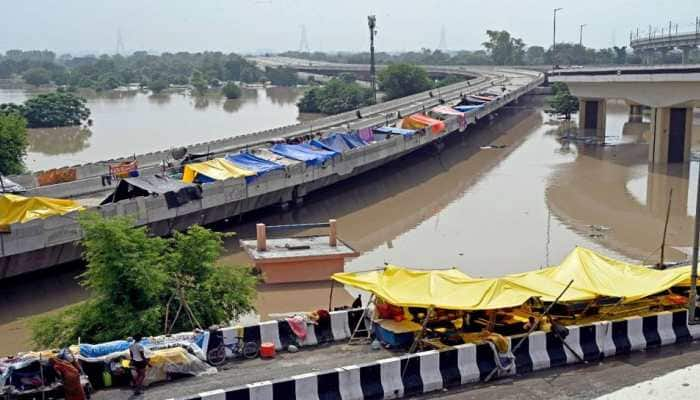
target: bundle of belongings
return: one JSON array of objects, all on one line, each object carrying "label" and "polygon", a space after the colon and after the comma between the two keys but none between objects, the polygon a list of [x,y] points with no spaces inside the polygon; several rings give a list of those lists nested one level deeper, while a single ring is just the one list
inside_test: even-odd
[{"label": "bundle of belongings", "polygon": [[37,219],[42,219],[53,216],[62,215],[76,211],[81,211],[85,208],[74,200],[57,199],[45,197],[27,197],[11,194],[0,195],[0,232],[9,231],[11,224],[18,223],[25,223]]},{"label": "bundle of belongings", "polygon": [[[462,342],[477,343],[484,341],[494,333],[507,336],[526,333],[533,327],[546,332],[553,331],[563,335],[567,325],[613,320],[633,316],[653,315],[657,312],[684,308],[688,300],[687,294],[690,281],[690,266],[660,270],[612,259],[588,249],[577,247],[559,265],[527,272],[494,278],[474,278],[455,269],[445,270],[416,270],[390,265],[381,270],[367,272],[334,274],[332,280],[370,292],[375,296],[373,315],[375,334],[388,345],[402,348],[413,342],[418,332],[422,332],[425,344],[437,348]],[[543,313],[547,305],[554,305],[547,316]]]},{"label": "bundle of belongings", "polygon": [[0,194],[7,193],[16,194],[25,192],[26,190],[24,187],[4,176],[0,174]]},{"label": "bundle of belongings", "polygon": [[70,352],[66,350],[58,352],[49,351],[24,353],[19,355],[0,359],[0,395],[6,395],[12,398],[65,398],[69,400],[83,400],[91,391],[91,386],[80,365]]},{"label": "bundle of belongings", "polygon": [[152,176],[127,178],[122,179],[113,192],[102,201],[100,205],[115,203],[119,201],[138,197],[157,196],[163,196],[166,202],[168,208],[174,208],[202,198],[202,191],[200,187],[194,184],[188,184],[165,176],[157,175]]}]

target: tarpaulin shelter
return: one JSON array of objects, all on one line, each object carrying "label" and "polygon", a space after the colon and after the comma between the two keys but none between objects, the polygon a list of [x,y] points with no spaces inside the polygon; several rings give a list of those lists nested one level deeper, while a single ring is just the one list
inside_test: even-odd
[{"label": "tarpaulin shelter", "polygon": [[184,171],[182,180],[187,183],[191,183],[195,181],[203,183],[234,178],[246,177],[255,175],[256,172],[241,168],[222,158],[217,158],[205,162],[188,164],[184,166]]},{"label": "tarpaulin shelter", "polygon": [[299,161],[303,161],[308,165],[321,165],[326,161],[339,154],[338,152],[315,148],[307,144],[298,144],[294,145],[284,144],[276,144],[269,149],[274,153]]},{"label": "tarpaulin shelter", "polygon": [[161,195],[165,198],[168,208],[178,207],[193,200],[201,199],[202,195],[201,188],[194,184],[186,183],[164,176],[158,175],[152,176],[127,178],[121,180],[113,192],[99,204],[103,205],[137,197],[142,197],[154,195]]},{"label": "tarpaulin shelter", "polygon": [[43,197],[26,197],[10,194],[5,194],[0,197],[0,230],[7,230],[12,223],[24,223],[35,219],[67,214],[74,211],[81,211],[85,208],[74,200],[58,199]]},{"label": "tarpaulin shelter", "polygon": [[547,302],[554,301],[572,280],[572,284],[561,298],[561,302],[572,302],[589,301],[599,297],[621,298],[623,302],[630,302],[663,292],[674,286],[687,286],[690,274],[689,267],[661,270],[656,270],[640,265],[631,264],[609,258],[590,250],[578,247],[568,255],[560,265],[530,272],[489,279],[473,279],[454,270],[422,271],[390,266],[380,271],[334,274],[332,280],[368,291],[395,305],[427,308],[432,307],[465,310],[483,310],[516,307],[535,297]]},{"label": "tarpaulin shelter", "polygon": [[387,126],[375,128],[374,127],[373,131],[378,134],[407,136],[409,137],[415,135],[416,130],[412,129],[407,129],[395,127]]},{"label": "tarpaulin shelter", "polygon": [[350,147],[351,148],[355,148],[364,146],[368,144],[368,142],[359,135],[361,134],[354,132],[350,132],[348,133],[343,133],[342,136],[345,141]]},{"label": "tarpaulin shelter", "polygon": [[281,170],[286,169],[284,165],[262,158],[250,153],[242,152],[234,155],[227,155],[225,159],[237,166],[247,170],[255,172],[255,176],[246,176],[246,182],[252,182],[257,176],[261,176],[275,170]]},{"label": "tarpaulin shelter", "polygon": [[337,132],[339,133],[332,133],[325,137],[324,138],[311,140],[310,143],[313,146],[330,151],[343,152],[366,145],[367,143],[355,133]]},{"label": "tarpaulin shelter", "polygon": [[21,193],[27,191],[24,187],[16,183],[8,178],[4,176],[0,175],[0,193]]},{"label": "tarpaulin shelter", "polygon": [[439,134],[445,130],[445,125],[443,121],[437,120],[429,117],[423,114],[414,114],[407,117],[402,120],[401,128],[408,129],[416,129],[429,128],[430,132],[434,134]]},{"label": "tarpaulin shelter", "polygon": [[482,103],[479,105],[460,105],[452,107],[454,109],[461,112],[469,112],[477,110],[483,107]]},{"label": "tarpaulin shelter", "polygon": [[466,130],[467,125],[467,121],[465,116],[463,112],[458,111],[448,106],[439,106],[431,109],[431,114],[435,115],[435,114],[443,116],[456,116],[459,121],[459,127],[460,131]]}]

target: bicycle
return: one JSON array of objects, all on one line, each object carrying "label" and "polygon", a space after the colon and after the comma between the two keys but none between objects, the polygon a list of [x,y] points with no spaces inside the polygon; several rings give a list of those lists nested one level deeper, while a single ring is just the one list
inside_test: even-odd
[{"label": "bicycle", "polygon": [[252,341],[244,342],[244,337],[236,337],[234,342],[231,344],[224,344],[223,342],[216,347],[207,351],[207,359],[210,364],[217,367],[223,365],[227,359],[226,349],[230,350],[234,358],[239,358],[252,359],[257,357],[259,352],[259,348],[257,343]]}]

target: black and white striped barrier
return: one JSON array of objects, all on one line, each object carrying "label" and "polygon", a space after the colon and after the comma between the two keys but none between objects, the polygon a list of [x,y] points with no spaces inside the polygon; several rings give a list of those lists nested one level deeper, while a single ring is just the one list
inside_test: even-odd
[{"label": "black and white striped barrier", "polygon": [[[467,344],[440,351],[429,351],[381,360],[367,364],[347,366],[324,372],[305,374],[278,380],[260,382],[230,389],[222,389],[198,394],[185,400],[250,400],[311,399],[315,400],[336,399],[349,400],[392,399],[455,387],[484,380],[497,368],[497,360],[491,344]],[[569,326],[569,335],[564,339],[566,345],[552,333],[535,332],[527,337],[514,355],[515,368],[507,370],[505,374],[524,374],[532,371],[578,363],[580,358],[586,361],[597,361],[603,358],[670,344],[688,342],[700,338],[700,326],[688,326],[686,311],[660,313],[645,317],[633,317],[611,322],[602,322],[581,326]],[[512,348],[520,341],[519,337],[510,338]]]},{"label": "black and white striped barrier", "polygon": [[[274,343],[277,351],[285,350],[290,344],[298,344],[304,347],[345,340],[349,339],[358,322],[362,317],[363,309],[350,309],[330,312],[330,319],[307,325],[307,334],[304,340],[300,342],[286,320],[275,320],[262,322],[258,324],[241,327],[227,327],[221,329],[223,336],[224,344],[233,344],[241,336],[245,342],[251,341],[256,343],[269,342]],[[210,342],[209,332],[206,332],[202,347],[203,353],[207,354]]]}]

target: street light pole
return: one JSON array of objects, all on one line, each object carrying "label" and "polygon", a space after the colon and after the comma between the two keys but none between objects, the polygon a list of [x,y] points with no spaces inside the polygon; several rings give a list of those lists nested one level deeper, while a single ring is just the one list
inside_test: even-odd
[{"label": "street light pole", "polygon": [[[698,244],[700,236],[700,197],[696,197],[696,208],[695,221],[691,267],[691,283],[688,301],[688,324],[696,324],[696,314],[695,312],[697,299],[698,261],[698,254],[699,246]],[[700,196],[700,172],[699,170],[697,189],[698,196]]]},{"label": "street light pole", "polygon": [[563,10],[563,8],[554,8],[553,11],[553,35],[552,56],[552,60],[555,65],[556,65],[556,21],[557,12]]},{"label": "street light pole", "polygon": [[374,38],[376,31],[376,16],[371,14],[368,18],[368,25],[370,32],[370,67],[371,85],[373,93],[375,103],[377,102],[376,85],[375,55],[374,54]]},{"label": "street light pole", "polygon": [[[580,27],[580,40],[579,44],[582,48],[583,46],[583,28],[587,25],[585,24],[581,24]],[[630,35],[631,37],[631,32]]]}]

